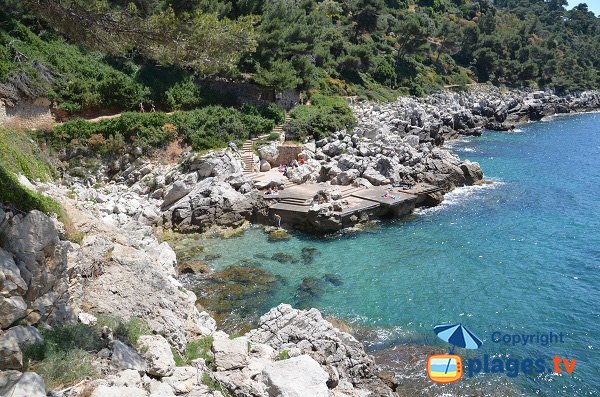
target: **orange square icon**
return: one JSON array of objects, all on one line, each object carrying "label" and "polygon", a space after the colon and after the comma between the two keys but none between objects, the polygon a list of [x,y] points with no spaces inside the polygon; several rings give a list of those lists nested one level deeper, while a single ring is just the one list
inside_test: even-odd
[{"label": "orange square icon", "polygon": [[461,357],[456,355],[449,355],[433,355],[428,357],[427,368],[428,375],[431,380],[437,383],[445,384],[455,382],[461,379],[463,371]]}]

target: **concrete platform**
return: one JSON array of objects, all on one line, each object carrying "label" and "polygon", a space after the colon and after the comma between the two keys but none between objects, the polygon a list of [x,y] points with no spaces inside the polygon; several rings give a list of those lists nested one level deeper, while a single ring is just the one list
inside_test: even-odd
[{"label": "concrete platform", "polygon": [[435,186],[424,183],[419,183],[410,188],[401,188],[403,187],[397,188],[395,187],[391,189],[394,193],[403,193],[417,195],[434,193],[443,190],[439,187]]},{"label": "concrete platform", "polygon": [[[375,188],[367,189],[353,193],[352,196],[362,199],[367,200],[378,203],[382,206],[389,207],[393,207],[401,205],[408,202],[412,202],[416,201],[416,195],[402,192],[390,191],[389,187],[373,187]],[[392,198],[386,198],[383,196],[389,191]]]}]

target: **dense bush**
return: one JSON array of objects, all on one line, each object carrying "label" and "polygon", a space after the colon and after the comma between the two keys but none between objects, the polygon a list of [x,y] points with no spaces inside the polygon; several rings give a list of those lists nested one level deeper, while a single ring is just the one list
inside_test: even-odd
[{"label": "dense bush", "polygon": [[268,104],[254,105],[246,104],[241,107],[242,113],[262,116],[264,118],[268,119],[273,120],[275,124],[280,124],[284,121],[285,113],[280,107],[273,103]]},{"label": "dense bush", "polygon": [[164,147],[179,136],[197,150],[225,147],[228,142],[244,140],[250,137],[268,133],[272,130],[276,122],[283,119],[282,112],[270,106],[258,107],[246,107],[241,111],[235,109],[218,106],[208,106],[193,111],[179,112],[170,115],[163,113],[125,113],[119,117],[94,123],[82,120],[73,120],[58,126],[45,137],[56,145],[75,144],[86,146],[102,154],[115,151],[123,142],[140,146],[147,149]]},{"label": "dense bush", "polygon": [[328,97],[321,95],[315,95],[311,100],[311,105],[302,105],[295,108],[290,112],[291,120],[285,126],[286,136],[296,140],[308,136],[312,136],[318,140],[330,135],[330,134],[350,127],[355,124],[355,119],[351,110],[345,100],[339,97]]},{"label": "dense bush", "polygon": [[87,377],[94,377],[98,375],[93,363],[95,353],[106,346],[106,342],[102,339],[98,328],[82,324],[63,324],[50,329],[41,330],[43,341],[32,344],[23,348],[23,362],[26,369],[36,372],[41,375],[48,390],[64,387],[75,383]]},{"label": "dense bush", "polygon": [[200,87],[195,82],[191,76],[169,87],[165,92],[166,103],[170,110],[189,110],[200,106],[202,102]]}]

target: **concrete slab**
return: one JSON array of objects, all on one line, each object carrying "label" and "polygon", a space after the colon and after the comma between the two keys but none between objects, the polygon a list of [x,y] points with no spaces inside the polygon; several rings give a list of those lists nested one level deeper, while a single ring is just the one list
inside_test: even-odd
[{"label": "concrete slab", "polygon": [[[383,187],[377,187],[366,190],[360,191],[352,194],[352,196],[381,204],[382,206],[391,207],[395,206],[400,205],[407,202],[416,201],[416,196],[412,194],[408,194],[403,192],[390,191],[389,187],[381,188]],[[384,197],[389,190],[391,197],[389,198]]]}]

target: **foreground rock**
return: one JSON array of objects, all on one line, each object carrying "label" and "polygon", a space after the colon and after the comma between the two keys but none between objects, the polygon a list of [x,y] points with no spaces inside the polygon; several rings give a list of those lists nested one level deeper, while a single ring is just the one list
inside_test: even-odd
[{"label": "foreground rock", "polygon": [[329,390],[326,383],[329,377],[327,373],[322,369],[316,361],[306,354],[300,356],[272,363],[266,366],[259,377],[267,387],[266,390],[269,396],[294,397],[312,396],[315,397],[329,397]]},{"label": "foreground rock", "polygon": [[259,343],[268,345],[278,352],[286,351],[292,357],[303,355],[307,355],[314,359],[328,374],[327,384],[329,388],[333,389],[339,385],[346,388],[350,386],[360,389],[368,390],[374,396],[393,396],[392,392],[377,376],[377,368],[372,358],[365,353],[362,344],[351,335],[338,330],[329,322],[323,319],[319,311],[315,309],[307,310],[297,310],[286,304],[281,304],[260,318],[258,328],[249,332],[247,336],[251,343]]}]

